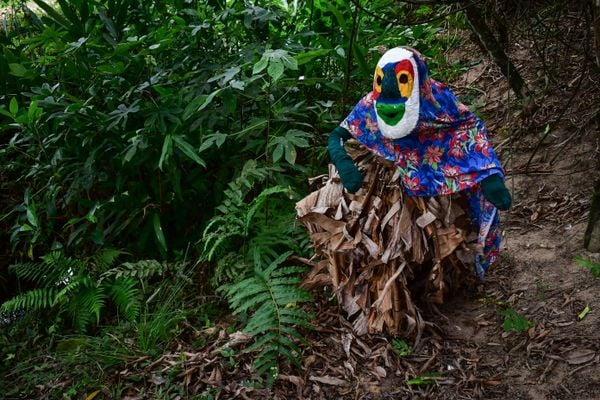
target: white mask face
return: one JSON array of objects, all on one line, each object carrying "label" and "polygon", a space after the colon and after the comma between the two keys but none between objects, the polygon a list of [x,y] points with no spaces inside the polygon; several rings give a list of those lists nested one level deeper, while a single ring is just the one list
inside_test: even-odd
[{"label": "white mask face", "polygon": [[373,89],[375,109],[378,127],[385,138],[396,139],[404,137],[411,133],[416,126],[419,118],[419,107],[420,101],[418,68],[412,52],[406,49],[397,47],[388,51],[382,56],[377,65],[374,77]]}]

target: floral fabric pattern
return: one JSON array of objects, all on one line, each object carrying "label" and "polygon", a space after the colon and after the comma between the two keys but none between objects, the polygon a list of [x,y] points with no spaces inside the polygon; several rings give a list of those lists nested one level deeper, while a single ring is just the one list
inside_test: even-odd
[{"label": "floral fabric pattern", "polygon": [[478,243],[483,250],[476,257],[476,272],[482,280],[487,268],[498,256],[501,237],[498,227],[499,218],[497,209],[484,197],[479,183],[488,176],[495,174],[504,176],[502,166],[489,141],[487,132],[483,122],[455,97],[451,90],[441,83],[429,78],[425,61],[419,53],[411,49],[415,55],[415,59],[419,69],[420,101],[419,118],[416,128],[408,135],[398,139],[390,139],[383,136],[377,126],[377,117],[374,107],[373,91],[363,97],[348,116],[340,125],[351,133],[358,142],[380,156],[395,163],[400,170],[403,187],[407,194],[413,196],[427,196],[448,195],[460,192],[468,198],[471,220],[478,229]]}]

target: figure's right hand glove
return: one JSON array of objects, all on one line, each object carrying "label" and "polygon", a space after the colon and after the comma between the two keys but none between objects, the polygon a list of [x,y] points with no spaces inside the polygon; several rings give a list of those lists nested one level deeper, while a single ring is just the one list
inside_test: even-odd
[{"label": "figure's right hand glove", "polygon": [[506,187],[503,178],[498,174],[494,174],[485,178],[481,183],[484,197],[497,208],[504,211],[508,210],[511,207],[512,199],[509,191]]},{"label": "figure's right hand glove", "polygon": [[352,137],[348,131],[340,126],[337,126],[330,134],[328,140],[328,150],[331,158],[339,173],[343,185],[349,192],[353,193],[359,190],[363,182],[363,177],[351,158],[346,152],[344,146],[344,142]]}]

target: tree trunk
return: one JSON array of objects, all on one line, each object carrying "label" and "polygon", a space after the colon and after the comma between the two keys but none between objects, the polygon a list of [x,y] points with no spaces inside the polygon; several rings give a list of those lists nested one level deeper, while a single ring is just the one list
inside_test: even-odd
[{"label": "tree trunk", "polygon": [[591,252],[600,252],[600,178],[597,179],[592,197],[592,202],[590,207],[590,211],[588,225],[584,237],[584,247]]},{"label": "tree trunk", "polygon": [[[594,192],[592,196],[592,201],[590,207],[590,211],[588,223],[584,238],[584,247],[592,252],[600,252],[600,176],[597,176],[594,187]],[[600,0],[592,0],[593,16],[593,23],[594,31],[596,62],[600,68]],[[600,116],[597,115],[597,133],[598,139],[600,142]],[[600,171],[600,158],[598,161],[598,168]]]},{"label": "tree trunk", "polygon": [[600,0],[592,0],[593,4],[592,5],[593,26],[595,39],[595,48],[596,62],[599,68],[600,66]]},{"label": "tree trunk", "polygon": [[491,30],[486,23],[484,17],[484,11],[474,4],[470,6],[463,2],[461,4],[466,7],[465,12],[466,18],[473,31],[476,35],[481,45],[488,53],[501,70],[503,74],[507,79],[509,85],[518,98],[522,100],[529,97],[531,100],[529,88],[512,62],[506,54]]}]

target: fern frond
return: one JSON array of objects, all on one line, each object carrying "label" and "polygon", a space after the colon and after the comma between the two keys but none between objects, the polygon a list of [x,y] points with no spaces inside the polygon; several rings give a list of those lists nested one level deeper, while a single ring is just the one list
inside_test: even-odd
[{"label": "fern frond", "polygon": [[295,286],[291,285],[281,285],[279,286],[272,286],[271,290],[273,291],[272,295],[275,301],[279,304],[285,307],[289,304],[294,304],[300,302],[306,302],[312,297],[305,292],[300,292],[296,291],[294,292],[287,290],[290,288]]},{"label": "fern frond", "polygon": [[212,218],[206,226],[203,232],[203,237],[204,237],[208,236],[212,229],[213,225],[216,225],[225,221],[225,220],[226,219],[221,216],[216,216]]},{"label": "fern frond", "polygon": [[[270,274],[273,278],[278,277],[286,277],[295,279],[300,283],[300,276],[306,271],[306,267],[300,266],[289,266],[285,267],[279,267],[275,270],[273,270]],[[293,253],[287,252],[278,262],[280,263],[286,260]]]},{"label": "fern frond", "polygon": [[221,248],[225,242],[226,244],[228,239],[236,236],[242,236],[242,230],[240,226],[232,223],[226,219],[222,226],[221,224],[215,231],[210,233],[203,237],[204,244],[203,253],[203,258],[208,261],[212,261],[216,252],[221,249]]},{"label": "fern frond", "polygon": [[257,167],[256,160],[246,162],[239,176],[233,181],[228,184],[228,188],[224,193],[226,199],[215,209],[221,213],[213,217],[206,226],[203,232],[202,239],[203,244],[202,259],[212,261],[219,250],[234,237],[248,238],[252,220],[256,212],[263,206],[265,201],[274,194],[288,192],[288,189],[278,186],[265,189],[248,204],[245,200],[246,196],[255,183],[265,179],[272,167],[264,168]]},{"label": "fern frond", "polygon": [[38,310],[51,307],[58,291],[58,289],[52,288],[37,288],[24,293],[22,293],[5,302],[1,305],[0,310],[8,312],[22,310]]},{"label": "fern frond", "polygon": [[[237,305],[236,310],[238,314],[246,311],[253,308],[258,305],[262,304],[271,298],[270,294],[263,289],[259,292],[252,296],[246,296],[240,297],[235,300]],[[234,305],[232,302],[231,304],[233,307]]]},{"label": "fern frond", "polygon": [[255,198],[251,202],[245,215],[244,228],[244,233],[247,237],[251,224],[252,220],[254,216],[257,211],[272,195],[282,193],[289,193],[289,190],[282,187],[276,186],[265,189]]},{"label": "fern frond", "polygon": [[280,355],[276,348],[266,347],[256,355],[255,360],[253,366],[256,371],[259,375],[264,375],[270,370],[278,368],[278,360]]},{"label": "fern frond", "polygon": [[58,304],[62,301],[68,302],[70,296],[73,292],[77,292],[81,287],[89,286],[93,286],[92,280],[87,276],[81,276],[81,275],[70,279],[66,286],[63,287],[56,295],[51,306],[54,306]]},{"label": "fern frond", "polygon": [[86,331],[87,327],[92,323],[93,319],[93,312],[86,308],[82,308],[77,311],[71,307],[70,312],[72,319],[73,326],[77,329],[77,331],[82,333]]},{"label": "fern frond", "polygon": [[300,333],[295,327],[296,326],[303,326],[308,329],[313,329],[313,326],[307,321],[305,321],[298,325],[290,325],[291,327],[286,326],[288,325],[282,325],[281,330],[283,332],[288,336],[296,339],[301,343],[308,345],[308,342],[305,336]]},{"label": "fern frond", "polygon": [[[276,350],[278,354],[279,355],[277,356],[282,355],[287,359],[294,365],[297,367],[301,367],[301,366],[298,360],[299,356],[300,355],[293,350],[292,350],[285,343],[281,342],[280,341],[277,345],[275,352]],[[280,336],[280,339],[285,337],[284,336]]]},{"label": "fern frond", "polygon": [[124,317],[130,321],[134,321],[140,313],[141,305],[139,298],[140,292],[137,286],[137,282],[131,278],[118,278],[111,282],[106,284],[108,287],[109,297],[113,300],[119,311]]},{"label": "fern frond", "polygon": [[216,286],[227,279],[234,281],[245,274],[244,273],[250,269],[249,264],[244,259],[243,255],[238,252],[230,252],[219,258],[215,270],[211,279],[211,283]]},{"label": "fern frond", "polygon": [[272,303],[265,302],[258,308],[246,326],[245,331],[253,336],[272,330],[279,332],[281,323],[278,312],[279,308]]},{"label": "fern frond", "polygon": [[86,270],[86,263],[82,260],[69,257],[60,251],[54,251],[42,257],[43,263],[48,267],[48,273],[45,278],[45,285],[53,285],[58,282],[62,282],[70,276],[80,274]]},{"label": "fern frond", "polygon": [[[273,168],[262,168],[252,159],[245,164],[239,176],[228,184],[223,202],[216,208],[217,213],[204,228],[202,239],[202,259],[211,261],[221,256],[212,282],[221,283],[226,272],[232,283],[220,286],[217,290],[225,295],[233,312],[237,314],[250,314],[244,330],[255,338],[255,342],[247,351],[257,352],[254,367],[260,374],[277,368],[280,354],[295,364],[300,353],[298,345],[303,337],[298,330],[301,326],[309,329],[312,315],[294,306],[307,301],[312,297],[298,286],[303,268],[282,266],[293,252],[283,252],[292,246],[294,225],[290,217],[291,211],[284,208],[276,196],[290,192],[283,186],[267,187],[249,201],[248,197],[257,182],[263,182]],[[255,218],[264,209],[269,200],[269,218]],[[242,248],[235,248],[235,244],[244,242]],[[310,239],[303,241],[310,243]]]},{"label": "fern frond", "polygon": [[[289,216],[293,214],[293,210],[273,210],[272,215],[267,222],[261,219],[255,219],[251,237],[248,246],[251,252],[258,251],[267,255],[273,259],[284,250],[292,250],[294,254],[302,255],[306,256],[313,253],[312,241],[308,232],[294,220]],[[268,264],[271,262],[264,259],[263,264]],[[269,204],[275,206],[278,204]]]},{"label": "fern frond", "polygon": [[[280,265],[293,253],[291,252],[287,252],[280,255],[273,261],[270,264],[262,273],[259,273],[267,280],[270,276],[275,270],[275,269],[280,268]],[[286,272],[282,272],[283,275]],[[259,267],[259,265],[256,266]]]},{"label": "fern frond", "polygon": [[[135,263],[126,263],[111,269],[118,256],[124,253],[117,250],[106,249],[85,260],[71,258],[58,251],[52,252],[42,257],[40,262],[18,264],[11,267],[19,277],[37,282],[39,287],[16,296],[2,305],[2,309],[8,311],[54,308],[58,314],[65,313],[69,314],[75,327],[80,331],[84,331],[93,322],[98,323],[108,295],[114,301],[120,313],[130,320],[136,319],[140,311],[139,291],[136,278],[143,279],[153,274],[162,273],[165,268],[163,264],[153,260],[146,260]],[[98,280],[94,270],[105,270]]]},{"label": "fern frond", "polygon": [[[281,264],[290,256],[289,252],[280,255],[267,266],[256,264],[252,276],[233,284],[227,285],[224,289],[229,302],[230,306],[236,314],[254,310],[244,329],[249,334],[256,338],[254,343],[245,350],[249,352],[259,351],[255,358],[254,367],[257,372],[264,373],[277,366],[281,354],[292,363],[297,364],[300,350],[296,342],[302,340],[302,335],[297,331],[298,327],[310,328],[312,315],[294,305],[310,300],[311,296],[298,286],[299,274],[305,269],[298,267],[282,267]],[[261,257],[257,257],[256,261],[260,263]]]},{"label": "fern frond", "polygon": [[96,323],[99,323],[101,309],[104,309],[106,297],[105,288],[101,285],[94,285],[92,286],[81,286],[81,288],[73,298],[69,305],[70,312],[73,319],[73,324],[79,331],[84,332],[94,318]]},{"label": "fern frond", "polygon": [[37,283],[41,286],[48,287],[63,283],[71,276],[85,269],[85,264],[80,260],[67,257],[60,251],[54,251],[42,257],[41,261],[15,264],[9,267],[9,271],[13,272],[17,277],[26,280]]},{"label": "fern frond", "polygon": [[162,276],[167,269],[167,265],[156,260],[151,259],[147,260],[141,260],[133,262],[125,262],[115,267],[109,269],[100,276],[100,280],[112,278],[116,279],[123,278],[135,278],[145,280],[157,276]]},{"label": "fern frond", "polygon": [[[299,326],[310,329],[314,326],[310,322],[310,318],[307,314],[307,312],[301,309],[293,307],[286,307],[280,311],[280,316],[282,324],[281,330],[289,334],[290,336],[294,336],[298,332],[294,330],[288,330],[287,325],[292,326]],[[300,335],[296,337],[301,339],[305,336]]]},{"label": "fern frond", "polygon": [[253,260],[255,265],[268,265],[274,259],[279,255],[276,244],[273,242],[269,242],[268,239],[263,243],[261,243],[254,240],[251,240],[249,244],[249,258]]},{"label": "fern frond", "polygon": [[277,340],[278,336],[278,332],[274,331],[270,331],[257,338],[254,342],[243,350],[247,353],[253,352],[261,349],[266,345],[271,343],[276,340]]},{"label": "fern frond", "polygon": [[9,266],[8,270],[13,273],[19,278],[29,281],[38,283],[43,280],[44,275],[47,274],[47,267],[44,263],[36,262],[29,262],[25,263],[14,264]]},{"label": "fern frond", "polygon": [[108,270],[114,264],[118,257],[126,253],[122,251],[114,249],[108,248],[106,249],[102,249],[92,256],[92,260],[97,267],[99,272],[104,272]]},{"label": "fern frond", "polygon": [[269,294],[264,285],[254,277],[251,277],[243,280],[235,284],[233,284],[227,287],[227,292],[229,297],[229,301],[232,307],[236,308],[243,307],[248,301],[252,301],[253,298],[262,293]]}]

